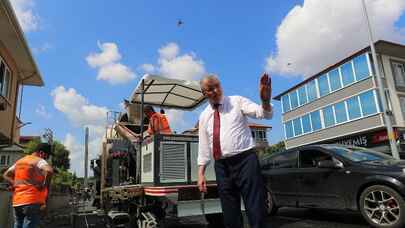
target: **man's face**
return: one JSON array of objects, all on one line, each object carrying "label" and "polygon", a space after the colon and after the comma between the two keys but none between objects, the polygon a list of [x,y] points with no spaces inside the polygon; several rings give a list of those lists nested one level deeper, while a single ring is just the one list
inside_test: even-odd
[{"label": "man's face", "polygon": [[219,80],[211,78],[209,79],[207,79],[202,82],[202,91],[205,96],[206,96],[210,103],[215,104],[216,104],[220,103],[223,95],[223,91],[220,83]]},{"label": "man's face", "polygon": [[47,160],[49,157],[50,156],[46,153],[42,151],[39,151],[38,155],[39,153],[39,157],[40,157],[45,160]]}]

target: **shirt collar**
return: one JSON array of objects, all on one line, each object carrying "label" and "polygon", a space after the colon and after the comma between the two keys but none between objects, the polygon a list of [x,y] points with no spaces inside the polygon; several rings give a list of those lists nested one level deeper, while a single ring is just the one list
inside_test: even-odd
[{"label": "shirt collar", "polygon": [[[220,103],[216,103],[221,106],[225,103],[224,102],[225,96],[223,95],[220,101],[218,102]],[[210,102],[209,102],[211,109],[214,109],[214,104]]]}]

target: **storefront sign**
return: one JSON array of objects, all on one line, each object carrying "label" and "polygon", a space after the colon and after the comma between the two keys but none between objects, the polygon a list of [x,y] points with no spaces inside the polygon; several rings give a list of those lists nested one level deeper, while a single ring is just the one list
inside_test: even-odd
[{"label": "storefront sign", "polygon": [[[381,144],[386,143],[388,140],[387,130],[381,130],[381,131],[373,132],[368,133],[355,136],[346,137],[332,142],[333,143],[346,145],[350,145],[364,147],[372,147]],[[397,139],[398,137],[398,132],[395,128],[395,133]]]}]

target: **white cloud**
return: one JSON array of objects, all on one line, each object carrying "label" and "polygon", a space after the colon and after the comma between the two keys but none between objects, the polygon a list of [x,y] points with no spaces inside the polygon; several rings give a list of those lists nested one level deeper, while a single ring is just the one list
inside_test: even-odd
[{"label": "white cloud", "polygon": [[106,114],[108,110],[106,107],[97,106],[89,103],[86,98],[76,92],[76,90],[72,88],[66,89],[62,86],[59,86],[51,92],[51,96],[53,97],[53,101],[55,108],[65,114],[70,121],[76,126],[97,125],[104,124],[106,120]]},{"label": "white cloud", "polygon": [[152,64],[142,64],[140,67],[143,71],[147,73],[151,73],[155,72],[156,69],[155,68]]},{"label": "white cloud", "polygon": [[150,73],[156,71],[160,74],[164,76],[174,78],[187,80],[191,80],[200,78],[206,71],[204,66],[204,62],[196,57],[195,53],[187,53],[180,56],[180,50],[179,46],[175,43],[170,43],[158,49],[159,57],[156,66],[149,64],[145,64],[141,65],[141,69],[143,69],[146,73]]},{"label": "white cloud", "polygon": [[52,48],[52,45],[50,43],[46,42],[45,43],[38,47],[36,47],[32,48],[32,49],[35,54],[39,54],[47,51]]},{"label": "white cloud", "polygon": [[[368,36],[366,24],[363,13],[361,1],[345,0],[305,0],[303,5],[298,5],[293,8],[284,19],[278,28],[276,36],[277,52],[269,56],[267,60],[266,70],[272,72],[280,73],[286,75],[300,75],[309,76],[315,73],[360,49],[368,45]],[[405,40],[404,28],[398,28],[395,24],[405,11],[405,0],[368,0],[367,3],[371,22],[377,39],[387,39],[393,41]]]},{"label": "white cloud", "polygon": [[127,66],[119,62],[122,57],[119,51],[118,46],[114,43],[102,43],[98,42],[98,46],[102,52],[98,53],[90,53],[86,58],[87,63],[93,68],[98,69],[98,74],[97,79],[106,81],[113,85],[126,83],[136,77],[135,73]]},{"label": "white cloud", "polygon": [[35,112],[36,114],[46,119],[47,119],[51,118],[51,114],[46,110],[45,106],[44,106],[40,104],[36,107]]},{"label": "white cloud", "polygon": [[39,29],[39,16],[34,12],[35,4],[34,0],[12,0],[10,1],[13,7],[20,24],[22,28],[25,32],[35,31]]},{"label": "white cloud", "polygon": [[161,47],[158,51],[161,59],[162,58],[167,60],[171,60],[173,59],[178,55],[180,50],[179,46],[175,43],[171,42],[173,43],[166,44],[168,45]]},{"label": "white cloud", "polygon": [[104,80],[109,82],[114,85],[117,84],[122,84],[127,82],[135,78],[135,74],[132,72],[130,68],[122,64],[118,63],[113,63],[108,65],[102,66],[99,70],[99,72],[97,78],[99,80]]}]

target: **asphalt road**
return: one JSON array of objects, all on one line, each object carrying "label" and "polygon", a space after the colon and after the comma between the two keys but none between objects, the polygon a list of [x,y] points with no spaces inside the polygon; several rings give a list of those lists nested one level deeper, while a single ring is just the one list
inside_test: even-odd
[{"label": "asphalt road", "polygon": [[[362,217],[360,214],[356,213],[336,211],[301,209],[284,208],[286,209],[280,209],[277,215],[267,219],[267,227],[270,228],[363,228],[370,227]],[[177,221],[170,221],[169,228],[207,228],[207,224],[205,220],[202,216],[191,217],[183,218]],[[64,225],[60,224],[48,224],[44,227],[51,228],[71,228],[67,225]]]},{"label": "asphalt road", "polygon": [[[316,210],[302,209],[296,209],[286,208],[280,210],[276,216],[270,217],[267,220],[267,227],[270,228],[363,228],[370,227],[362,217],[360,214],[356,213],[337,211]],[[206,222],[201,216],[182,219],[175,224],[170,225],[170,228],[178,227],[179,228],[206,228]]]}]

